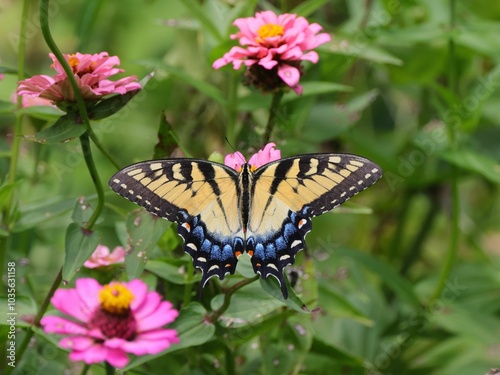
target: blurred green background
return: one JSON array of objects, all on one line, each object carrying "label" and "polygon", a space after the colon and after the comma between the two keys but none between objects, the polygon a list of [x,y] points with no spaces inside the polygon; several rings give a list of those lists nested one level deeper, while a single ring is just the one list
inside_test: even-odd
[{"label": "blurred green background", "polygon": [[[291,270],[298,276],[296,291],[308,297],[303,300],[311,311],[301,313],[269,296],[257,282],[239,291],[213,333],[204,341],[150,360],[130,373],[241,374],[381,374],[482,375],[500,364],[500,146],[500,89],[500,2],[463,0],[237,1],[153,1],[53,0],[50,12],[50,28],[62,53],[107,53],[120,56],[122,69],[141,78],[155,69],[155,77],[121,112],[92,126],[104,146],[123,165],[152,158],[162,117],[167,120],[187,156],[217,159],[232,150],[223,137],[229,136],[232,146],[248,156],[260,147],[271,98],[238,83],[237,96],[228,104],[232,84],[239,82],[242,73],[228,67],[215,72],[210,65],[235,43],[227,37],[237,30],[230,25],[235,18],[253,15],[256,9],[299,13],[332,35],[332,41],[318,48],[320,63],[306,66],[303,97],[286,94],[272,139],[285,157],[308,152],[347,152],[361,155],[379,164],[386,174],[377,184],[332,213],[314,219],[307,252],[301,252]],[[64,260],[64,234],[77,198],[83,196],[93,203],[95,193],[77,141],[46,146],[22,140],[16,189],[16,221],[0,233],[8,239],[7,260],[17,261],[19,307],[33,315]],[[61,373],[65,368],[80,374],[82,364],[73,364],[40,334],[17,373]],[[4,0],[0,4],[0,66],[16,69],[22,1]],[[10,102],[18,77],[8,73],[0,83],[0,183],[6,183],[15,117]],[[26,63],[26,75],[51,74],[49,52],[39,29],[37,2],[33,1],[29,12]],[[124,214],[137,208],[106,189],[106,209],[98,224],[104,243],[111,247],[123,243]],[[162,265],[188,265],[172,226],[148,256]],[[164,294],[180,309],[182,305],[182,285],[159,277]],[[103,184],[116,170],[96,149],[94,155]],[[200,303],[210,311],[222,298],[214,280]],[[22,134],[33,134],[40,122],[25,118]],[[228,136],[227,125],[233,112],[238,131]],[[453,212],[458,202],[458,231],[454,231]],[[101,367],[92,365],[90,373],[104,373]],[[151,271],[145,276],[154,287],[153,275]],[[455,200],[452,186],[458,187]]]}]

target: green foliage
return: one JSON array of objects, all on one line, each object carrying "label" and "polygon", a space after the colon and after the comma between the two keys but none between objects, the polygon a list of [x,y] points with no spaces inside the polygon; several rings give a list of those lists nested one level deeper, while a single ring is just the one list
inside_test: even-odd
[{"label": "green foliage", "polygon": [[[128,374],[353,374],[460,375],[483,374],[500,365],[500,257],[500,119],[498,115],[500,60],[500,5],[488,1],[418,0],[195,1],[110,2],[94,1],[52,2],[49,24],[62,53],[107,51],[120,57],[124,75],[144,77],[141,91],[106,98],[90,108],[92,151],[83,155],[77,138],[89,132],[76,107],[66,114],[53,107],[18,108],[10,99],[20,78],[19,60],[29,75],[51,74],[36,8],[28,11],[26,37],[19,36],[23,1],[11,2],[2,8],[0,106],[0,261],[4,275],[7,262],[16,262],[17,348],[30,333],[35,335],[13,373],[82,373],[82,367],[68,360],[68,352],[57,347],[58,338],[32,325],[62,266],[62,278],[71,286],[78,277],[90,276],[105,280],[141,278],[181,312],[169,328],[178,330],[180,343],[155,356],[134,356],[123,371]],[[306,251],[299,254],[294,265],[286,268],[290,297],[284,301],[275,279],[256,281],[247,255],[241,256],[236,273],[220,281],[211,279],[199,298],[200,276],[183,250],[175,226],[109,192],[106,183],[119,167],[154,158],[185,156],[218,159],[237,148],[248,156],[261,147],[273,96],[240,84],[243,69],[235,73],[230,66],[214,71],[210,65],[235,45],[233,21],[264,9],[297,13],[322,26],[333,39],[319,48],[320,62],[304,65],[303,96],[287,91],[274,115],[276,123],[271,137],[285,157],[308,152],[343,152],[364,155],[384,168],[384,179],[354,199],[354,204],[314,219]],[[82,266],[99,244],[127,248],[125,265],[90,271]],[[7,284],[0,299],[0,315],[8,316]],[[0,324],[0,343],[5,342],[10,328],[3,318]],[[105,374],[105,366],[98,364],[89,367],[87,374]],[[92,155],[97,174],[89,173],[87,156]],[[26,41],[26,56],[20,53],[19,42]],[[3,355],[0,368],[7,368]],[[98,184],[105,186],[101,197]]]}]

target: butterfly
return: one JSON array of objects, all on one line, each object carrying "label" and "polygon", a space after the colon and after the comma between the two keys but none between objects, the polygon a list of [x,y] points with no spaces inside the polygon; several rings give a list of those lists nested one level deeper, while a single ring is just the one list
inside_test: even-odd
[{"label": "butterfly", "polygon": [[376,182],[382,175],[382,170],[378,165],[362,157],[348,154],[306,154],[273,161],[257,168],[248,164],[242,164],[239,171],[225,165],[201,159],[176,158],[146,161],[131,165],[117,172],[109,181],[109,185],[115,192],[158,216],[177,223],[177,231],[184,241],[183,250],[192,257],[194,266],[202,271],[201,288],[215,275],[222,280],[228,274],[234,274],[238,258],[245,252],[250,256],[254,271],[262,277],[274,276],[278,281],[284,298],[289,297],[283,274],[285,266],[293,264],[297,253],[305,247],[305,237],[312,227],[312,218],[331,210]]}]

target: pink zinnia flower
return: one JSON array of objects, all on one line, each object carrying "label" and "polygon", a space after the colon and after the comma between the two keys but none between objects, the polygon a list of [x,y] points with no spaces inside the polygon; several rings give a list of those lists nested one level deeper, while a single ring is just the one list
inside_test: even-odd
[{"label": "pink zinnia flower", "polygon": [[60,346],[71,351],[69,358],[74,361],[83,361],[89,364],[107,361],[110,365],[120,368],[125,366],[129,361],[127,353],[138,355],[156,354],[166,349],[172,344],[179,342],[176,330],[161,328],[166,324],[170,323],[175,320],[178,315],[178,311],[172,308],[172,304],[167,301],[161,301],[160,295],[155,292],[148,292],[146,283],[138,279],[127,282],[115,282],[102,286],[96,280],[88,278],[77,279],[75,289],[60,289],[56,291],[51,301],[54,306],[69,317],[51,316],[46,316],[41,320],[41,324],[44,328],[45,332],[66,335],[60,342]]},{"label": "pink zinnia flower", "polygon": [[95,268],[109,265],[117,263],[121,263],[125,261],[125,256],[126,252],[124,248],[119,246],[114,248],[114,249],[111,253],[108,247],[102,245],[98,245],[94,252],[91,256],[83,265],[87,268]]},{"label": "pink zinnia flower", "polygon": [[317,53],[311,50],[331,40],[330,35],[323,33],[317,34],[322,30],[321,26],[315,23],[311,24],[303,17],[299,17],[295,14],[285,14],[277,15],[271,11],[257,12],[255,17],[242,18],[235,20],[233,24],[241,30],[235,34],[231,35],[231,39],[239,39],[240,45],[245,47],[235,46],[221,58],[213,62],[213,68],[217,69],[232,62],[234,69],[238,69],[243,65],[248,66],[247,77],[249,83],[261,88],[265,91],[271,91],[280,88],[280,81],[293,89],[297,94],[301,94],[302,88],[299,84],[301,73],[301,61],[306,60],[316,64],[319,58]]},{"label": "pink zinnia flower", "polygon": [[[90,100],[95,101],[100,99],[104,96],[112,94],[124,94],[130,91],[142,89],[135,76],[131,76],[123,78],[117,81],[109,81],[108,77],[124,71],[113,66],[121,64],[117,56],[108,56],[108,52],[103,52],[98,54],[82,54],[80,53],[63,55],[72,69],[75,78],[85,100]],[[75,102],[75,97],[70,83],[61,65],[52,53],[48,54],[53,61],[52,67],[56,70],[57,74],[53,77],[45,75],[38,75],[33,77],[19,82],[18,85],[17,94],[48,99],[54,102]]]},{"label": "pink zinnia flower", "polygon": [[[280,150],[275,150],[275,143],[268,143],[264,148],[260,150],[256,153],[249,159],[248,163],[251,167],[251,170],[255,170],[261,166],[273,161],[277,160],[281,158],[281,154]],[[239,151],[227,155],[224,160],[224,164],[240,172],[243,164],[247,163],[245,157]]]}]

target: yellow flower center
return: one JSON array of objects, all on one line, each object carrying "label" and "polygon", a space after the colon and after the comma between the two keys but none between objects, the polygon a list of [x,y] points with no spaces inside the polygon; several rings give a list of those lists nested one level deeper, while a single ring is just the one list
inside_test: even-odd
[{"label": "yellow flower center", "polygon": [[79,60],[74,54],[69,57],[68,62],[70,66],[74,73],[75,72],[79,69],[78,68]]},{"label": "yellow flower center", "polygon": [[259,37],[258,40],[263,40],[267,38],[278,36],[283,36],[284,32],[283,26],[276,24],[265,24],[267,25],[263,25],[258,29],[257,33]]},{"label": "yellow flower center", "polygon": [[134,297],[131,291],[123,285],[119,283],[112,283],[104,286],[99,295],[101,309],[108,312],[112,314],[122,314],[130,309],[130,304]]}]

